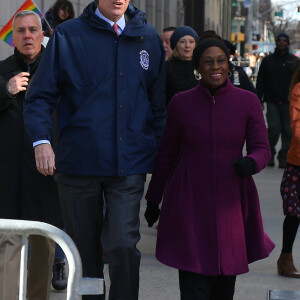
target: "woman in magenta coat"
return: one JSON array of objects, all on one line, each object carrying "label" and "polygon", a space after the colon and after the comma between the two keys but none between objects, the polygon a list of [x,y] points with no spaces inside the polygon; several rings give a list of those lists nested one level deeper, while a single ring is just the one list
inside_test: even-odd
[{"label": "woman in magenta coat", "polygon": [[[150,227],[157,221],[159,214],[158,204],[163,200],[158,229],[156,256],[159,261],[172,267],[179,269],[179,280],[182,300],[233,300],[236,275],[248,272],[248,263],[267,257],[274,248],[274,244],[264,232],[256,187],[251,175],[260,172],[267,164],[271,157],[261,104],[255,94],[235,87],[228,81],[228,66],[229,52],[218,36],[200,41],[195,49],[193,57],[197,78],[202,77],[197,87],[174,96],[169,106],[165,131],[157,157],[157,165],[152,177],[146,197],[147,205],[145,216]],[[247,155],[243,156],[242,150],[246,142]]]}]

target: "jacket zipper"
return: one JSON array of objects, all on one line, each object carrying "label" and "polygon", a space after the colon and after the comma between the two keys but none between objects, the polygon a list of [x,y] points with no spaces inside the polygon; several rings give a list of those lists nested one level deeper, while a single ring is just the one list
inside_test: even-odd
[{"label": "jacket zipper", "polygon": [[[211,97],[212,105],[212,129],[213,149],[213,161],[212,168],[214,173],[213,176],[213,189],[217,190],[216,168],[216,141],[215,130],[216,132],[215,123],[215,105],[216,101],[215,100],[215,96],[213,96]],[[216,215],[217,241],[217,248],[220,249],[220,245],[219,230],[219,223],[218,218],[216,213]],[[218,250],[218,271],[221,272],[221,261],[220,250]],[[218,198],[218,195],[215,195],[216,199],[215,197],[214,201],[216,212],[217,210],[216,198]]]}]

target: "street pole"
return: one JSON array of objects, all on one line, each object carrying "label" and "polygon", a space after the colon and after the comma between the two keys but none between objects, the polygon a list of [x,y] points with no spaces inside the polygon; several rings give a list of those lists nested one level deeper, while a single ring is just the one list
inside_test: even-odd
[{"label": "street pole", "polygon": [[[238,2],[237,16],[236,18],[238,26],[238,30],[237,30],[239,34],[241,31],[241,3],[239,0]],[[241,45],[240,46],[240,41],[238,41],[237,44],[237,49],[238,55],[240,55]]]},{"label": "street pole", "polygon": [[248,10],[248,22],[247,26],[248,38],[247,44],[248,42],[248,51],[250,54],[250,52],[252,48],[252,44],[253,28],[252,30],[253,22],[253,1],[251,1]]}]

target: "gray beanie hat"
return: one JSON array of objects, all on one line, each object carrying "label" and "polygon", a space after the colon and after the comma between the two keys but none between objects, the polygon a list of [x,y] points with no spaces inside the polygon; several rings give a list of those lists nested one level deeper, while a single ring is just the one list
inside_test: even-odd
[{"label": "gray beanie hat", "polygon": [[172,50],[174,50],[179,39],[183,37],[184,36],[188,35],[192,36],[195,40],[196,44],[199,38],[197,32],[192,28],[188,26],[181,26],[177,28],[176,29],[173,33],[170,38],[170,45]]}]

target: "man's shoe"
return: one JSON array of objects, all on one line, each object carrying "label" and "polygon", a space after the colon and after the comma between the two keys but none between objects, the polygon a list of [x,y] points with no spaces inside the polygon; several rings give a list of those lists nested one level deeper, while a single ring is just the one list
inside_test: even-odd
[{"label": "man's shoe", "polygon": [[282,169],[286,168],[286,162],[282,161],[279,161],[279,168]]},{"label": "man's shoe", "polygon": [[274,157],[272,157],[267,165],[271,167],[274,167],[275,166]]},{"label": "man's shoe", "polygon": [[67,287],[67,280],[68,282],[65,272],[65,262],[61,262],[59,263],[55,263],[53,266],[53,270],[52,285],[55,290],[57,290],[61,291],[66,289]]}]

